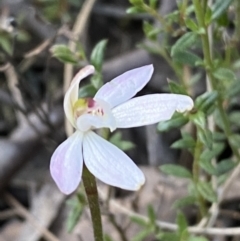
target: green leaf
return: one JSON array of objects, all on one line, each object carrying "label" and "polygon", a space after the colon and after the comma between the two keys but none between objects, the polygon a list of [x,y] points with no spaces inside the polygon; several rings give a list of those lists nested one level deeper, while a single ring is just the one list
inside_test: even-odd
[{"label": "green leaf", "polygon": [[126,151],[130,150],[134,148],[135,148],[135,144],[130,141],[126,141],[122,140],[119,144],[120,145],[115,145],[118,146],[121,150]]},{"label": "green leaf", "polygon": [[22,42],[27,42],[31,40],[31,36],[27,31],[23,30],[18,30],[18,33],[16,37],[17,39],[17,41]]},{"label": "green leaf", "polygon": [[154,29],[151,30],[153,31],[149,31],[147,36],[150,40],[155,41],[157,40],[157,37],[160,32],[160,29],[156,28]]},{"label": "green leaf", "polygon": [[220,160],[222,161],[218,163],[216,168],[216,172],[218,176],[219,176],[228,172],[232,170],[236,165],[236,164],[233,160],[229,159],[224,159],[226,160]]},{"label": "green leaf", "polygon": [[93,76],[92,74],[91,80],[90,78],[91,83],[96,90],[97,90],[103,85],[102,74],[100,72],[96,71],[94,74]]},{"label": "green leaf", "polygon": [[157,28],[153,27],[153,25],[146,21],[144,21],[143,26],[143,30],[148,39],[155,41],[153,40],[156,40],[158,33],[159,35],[160,30]]},{"label": "green leaf", "polygon": [[199,163],[202,169],[203,169],[208,173],[211,175],[214,175],[219,176],[226,172],[227,172],[233,168],[235,164],[231,161],[233,160],[226,159],[228,160],[223,160],[220,162],[215,166],[213,166],[211,160],[215,157],[216,157],[222,153],[225,147],[225,144],[223,143],[215,143],[212,150],[203,150],[205,151],[201,154]]},{"label": "green leaf", "polygon": [[208,149],[204,150],[200,156],[200,163],[201,161],[202,160],[207,160],[209,162],[215,157],[216,157],[222,153],[225,147],[225,143],[221,142],[217,143],[214,143],[211,150]]},{"label": "green leaf", "polygon": [[202,27],[200,28],[199,29],[197,32],[199,35],[205,35],[206,34],[206,30]]},{"label": "green leaf", "polygon": [[200,193],[204,198],[210,202],[215,202],[217,201],[217,197],[216,194],[213,189],[210,183],[208,183],[204,181],[199,181],[197,184],[197,188]]},{"label": "green leaf", "polygon": [[240,127],[240,112],[236,111],[232,112],[229,114],[229,119],[231,123],[238,127]]},{"label": "green leaf", "polygon": [[206,92],[203,94],[197,97],[195,101],[195,108],[202,111],[202,112],[207,113],[212,106],[216,104],[215,103],[218,97],[218,93],[217,91],[213,91],[211,92]]},{"label": "green leaf", "polygon": [[190,236],[187,241],[208,241],[208,239],[206,239],[206,238],[202,236],[197,236],[199,237],[195,236]]},{"label": "green leaf", "polygon": [[129,0],[129,1],[132,5],[141,6],[143,5],[143,0]]},{"label": "green leaf", "polygon": [[211,19],[213,20],[216,19],[221,16],[222,13],[226,11],[229,6],[233,1],[234,0],[216,0],[212,8],[212,15]]},{"label": "green leaf", "polygon": [[211,23],[212,17],[212,12],[211,8],[207,6],[207,9],[205,15],[205,20],[204,18],[205,22],[206,26],[207,26]]},{"label": "green leaf", "polygon": [[148,44],[142,43],[141,44],[137,44],[137,47],[140,48],[141,48],[149,52],[149,53],[156,54],[158,55],[159,53],[159,47],[154,45],[155,44],[150,43],[152,44]]},{"label": "green leaf", "polygon": [[12,55],[12,49],[13,51],[12,46],[10,39],[4,36],[0,36],[0,45],[1,47],[7,54]]},{"label": "green leaf", "polygon": [[217,180],[218,187],[219,186],[220,186],[224,184],[227,180],[229,177],[229,173],[225,173],[225,174],[219,176]]},{"label": "green leaf", "polygon": [[101,41],[97,43],[93,50],[91,54],[90,60],[91,64],[93,64],[95,68],[98,72],[101,72],[103,60],[106,47],[107,43],[107,40],[101,40]]},{"label": "green leaf", "polygon": [[240,135],[238,134],[232,134],[229,139],[229,141],[231,144],[232,145],[236,148],[239,148],[240,146]]},{"label": "green leaf", "polygon": [[162,232],[156,236],[157,239],[161,241],[179,241],[179,235],[175,233],[169,232]]},{"label": "green leaf", "polygon": [[217,175],[216,169],[212,164],[212,162],[206,159],[202,159],[199,163],[200,167],[207,173],[211,175]]},{"label": "green leaf", "polygon": [[198,26],[195,21],[194,21],[190,18],[186,18],[185,21],[185,23],[187,27],[188,28],[194,32],[194,31],[198,31]]},{"label": "green leaf", "polygon": [[70,50],[68,46],[61,44],[57,44],[52,47],[50,51],[51,51],[52,55],[60,61],[64,63],[78,64],[78,59],[74,53]]},{"label": "green leaf", "polygon": [[157,7],[158,0],[149,0],[149,5],[152,9],[156,9]]},{"label": "green leaf", "polygon": [[195,10],[193,4],[192,5],[190,4],[186,9],[186,15],[188,16],[192,14],[192,12],[193,14]]},{"label": "green leaf", "polygon": [[68,232],[72,232],[72,231],[76,225],[78,223],[83,211],[85,204],[86,206],[86,201],[84,195],[83,195],[80,193],[78,193],[74,198],[69,200],[67,203],[71,208],[71,210],[68,216],[67,223],[67,228]]},{"label": "green leaf", "polygon": [[191,66],[195,66],[197,62],[202,61],[202,59],[200,57],[193,53],[188,51],[179,51],[177,52],[172,56],[174,61],[179,63],[182,64]]},{"label": "green leaf", "polygon": [[214,119],[216,126],[217,126],[222,130],[224,130],[224,124],[218,109],[216,109],[214,113]]},{"label": "green leaf", "polygon": [[76,42],[76,56],[78,56],[78,58],[83,59],[81,60],[87,61],[87,60],[84,48],[80,42]]},{"label": "green leaf", "polygon": [[186,124],[189,120],[188,117],[184,116],[183,114],[178,113],[175,115],[169,120],[163,122],[159,122],[159,123],[157,127],[158,131],[165,132],[166,132],[174,128],[179,128]]},{"label": "green leaf", "polygon": [[183,213],[182,212],[178,212],[176,222],[178,226],[178,233],[181,237],[183,233],[187,230],[188,226],[187,220],[186,219]]},{"label": "green leaf", "polygon": [[234,63],[233,61],[233,65],[232,65],[234,70],[238,70],[240,67],[240,59],[237,59]]},{"label": "green leaf", "polygon": [[192,175],[189,170],[186,169],[186,168],[179,165],[171,164],[166,164],[161,166],[160,165],[160,170],[166,174],[178,177],[187,178],[192,178]]},{"label": "green leaf", "polygon": [[152,205],[148,205],[148,217],[150,221],[151,224],[154,225],[155,225],[156,217],[156,215]]},{"label": "green leaf", "polygon": [[217,22],[220,28],[221,27],[228,27],[229,25],[229,21],[230,23],[229,18],[229,17],[227,12],[224,12],[217,20]]},{"label": "green leaf", "polygon": [[196,190],[196,186],[193,181],[194,180],[190,180],[190,181],[187,187],[188,193],[190,196],[193,196],[197,198],[199,194],[198,193],[197,188]]},{"label": "green leaf", "polygon": [[240,87],[239,80],[237,80],[233,82],[227,90],[225,94],[226,96],[226,98],[230,99],[236,96],[240,95]]},{"label": "green leaf", "polygon": [[197,113],[192,114],[189,116],[190,120],[192,120],[195,125],[203,129],[205,129],[206,125],[206,119],[205,115],[202,111],[198,111]]},{"label": "green leaf", "polygon": [[141,218],[136,216],[132,216],[131,219],[131,220],[139,225],[139,226],[146,227],[148,226],[148,222],[145,220]]},{"label": "green leaf", "polygon": [[180,209],[193,204],[196,202],[196,197],[194,196],[187,196],[182,198],[181,198],[175,201],[173,205],[173,208],[178,209]]},{"label": "green leaf", "polygon": [[191,47],[195,44],[198,37],[198,35],[196,33],[192,32],[188,32],[181,36],[176,42],[173,46],[171,50],[171,56],[174,56],[177,52],[181,52]]},{"label": "green leaf", "polygon": [[141,231],[130,240],[133,241],[141,241],[145,240],[145,238],[149,236],[152,232],[152,230],[150,229],[145,229]]},{"label": "green leaf", "polygon": [[188,229],[184,229],[186,230],[183,230],[182,235],[181,233],[180,241],[185,241],[189,238],[189,234]]},{"label": "green leaf", "polygon": [[214,77],[220,80],[225,81],[232,81],[236,80],[236,77],[234,72],[229,69],[225,68],[221,68],[221,67],[217,69],[213,72]]},{"label": "green leaf", "polygon": [[174,10],[176,11],[173,11],[168,14],[166,14],[166,17],[165,17],[168,22],[170,23],[168,24],[175,23],[177,21],[179,21],[179,18],[180,14],[178,10]]},{"label": "green leaf", "polygon": [[232,170],[236,165],[237,164],[230,159],[223,160],[220,162],[215,166],[212,165],[211,161],[206,159],[202,159],[200,162],[200,166],[208,173],[211,175],[214,175],[219,176],[228,172]]},{"label": "green leaf", "polygon": [[109,141],[115,145],[116,145],[117,142],[121,141],[122,137],[122,133],[118,131],[117,131],[110,137]]},{"label": "green leaf", "polygon": [[210,149],[212,149],[212,147],[213,143],[212,134],[210,130],[205,128],[204,129],[200,128],[198,128],[198,133],[197,131],[198,136],[202,143]]},{"label": "green leaf", "polygon": [[104,241],[114,241],[108,234],[104,234]]},{"label": "green leaf", "polygon": [[195,141],[190,134],[186,133],[182,133],[182,139],[175,141],[171,146],[171,148],[182,149],[189,149],[187,150],[192,151],[195,146]]},{"label": "green leaf", "polygon": [[154,28],[152,24],[147,21],[144,21],[143,24],[143,30],[146,35],[148,34],[148,32],[152,31]]},{"label": "green leaf", "polygon": [[97,91],[95,87],[91,84],[87,84],[89,85],[86,85],[82,87],[79,89],[78,98],[94,97]]},{"label": "green leaf", "polygon": [[212,133],[213,141],[225,141],[226,139],[226,135],[224,133],[218,132],[214,132]]},{"label": "green leaf", "polygon": [[181,85],[176,82],[169,79],[167,79],[168,81],[169,88],[171,92],[172,93],[179,94],[188,95],[188,94],[185,88]]},{"label": "green leaf", "polygon": [[134,148],[135,146],[135,144],[129,141],[122,140],[122,133],[118,131],[119,132],[116,132],[110,137],[109,141],[120,149],[124,151],[126,151]]},{"label": "green leaf", "polygon": [[126,10],[126,13],[129,14],[146,13],[145,12],[145,10],[143,8],[134,6],[135,7],[131,7]]}]

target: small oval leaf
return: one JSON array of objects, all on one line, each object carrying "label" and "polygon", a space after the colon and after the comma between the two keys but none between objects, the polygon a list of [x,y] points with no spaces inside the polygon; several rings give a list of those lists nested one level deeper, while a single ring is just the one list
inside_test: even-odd
[{"label": "small oval leaf", "polygon": [[178,177],[188,178],[192,178],[192,173],[191,175],[190,171],[183,167],[179,165],[170,164],[166,164],[161,166],[160,165],[160,170],[166,174]]}]

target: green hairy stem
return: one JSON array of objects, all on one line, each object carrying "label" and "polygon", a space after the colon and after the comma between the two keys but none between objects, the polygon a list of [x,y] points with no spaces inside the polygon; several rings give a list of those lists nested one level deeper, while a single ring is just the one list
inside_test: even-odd
[{"label": "green hairy stem", "polygon": [[88,201],[91,214],[93,228],[94,234],[94,240],[97,241],[103,241],[103,233],[102,226],[100,209],[99,202],[97,187],[95,178],[89,171],[86,166],[84,166],[83,171],[83,176],[82,174],[83,182]]}]

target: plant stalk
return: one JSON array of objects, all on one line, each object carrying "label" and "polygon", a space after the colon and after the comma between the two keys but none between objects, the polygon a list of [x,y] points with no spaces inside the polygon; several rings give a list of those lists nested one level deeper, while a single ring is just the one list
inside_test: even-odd
[{"label": "plant stalk", "polygon": [[103,241],[103,233],[101,217],[99,202],[97,187],[95,178],[89,171],[85,165],[84,165],[82,178],[89,205],[92,221],[93,228],[94,234],[94,240],[97,241]]},{"label": "plant stalk", "polygon": [[201,156],[203,146],[201,142],[197,136],[197,138],[196,145],[194,151],[193,171],[193,180],[195,187],[195,188],[197,192],[198,202],[201,215],[201,217],[202,217],[206,216],[207,212],[205,205],[204,199],[198,191],[197,186],[199,178],[199,164],[200,154]]},{"label": "plant stalk", "polygon": [[[218,90],[218,88],[216,80],[213,75],[212,73],[214,69],[211,57],[211,53],[210,49],[209,38],[207,28],[204,21],[204,12],[202,6],[199,1],[200,0],[193,0],[194,8],[195,8],[195,12],[199,27],[204,29],[206,33],[202,34],[201,33],[201,38],[203,50],[204,58],[206,66],[206,72],[208,76],[213,90],[219,91]],[[224,132],[226,136],[229,140],[232,135],[232,133],[227,115],[223,107],[222,102],[222,98],[219,94],[219,97],[217,101],[217,105],[224,127]],[[229,144],[232,150],[232,151],[237,158],[239,163],[240,161],[240,155],[236,147],[229,141]]]}]

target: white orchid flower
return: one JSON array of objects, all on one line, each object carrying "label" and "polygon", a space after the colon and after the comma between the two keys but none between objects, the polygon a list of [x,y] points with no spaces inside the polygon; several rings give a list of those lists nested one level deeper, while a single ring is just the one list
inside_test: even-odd
[{"label": "white orchid flower", "polygon": [[193,100],[187,96],[175,94],[151,94],[130,99],[149,82],[153,72],[153,65],[149,65],[138,68],[128,71],[102,86],[93,98],[78,99],[79,84],[81,80],[94,72],[94,66],[87,66],[78,72],[65,95],[64,102],[64,110],[68,119],[77,131],[66,140],[57,148],[52,156],[50,166],[50,171],[52,176],[60,190],[65,194],[69,194],[76,190],[81,180],[83,166],[83,162],[92,174],[103,182],[110,185],[129,190],[137,190],[145,183],[145,178],[142,172],[135,164],[125,153],[109,142],[96,134],[93,130],[100,128],[109,128],[112,132],[117,128],[124,128],[137,127],[151,124],[170,119],[175,111],[182,112],[193,109]]}]

